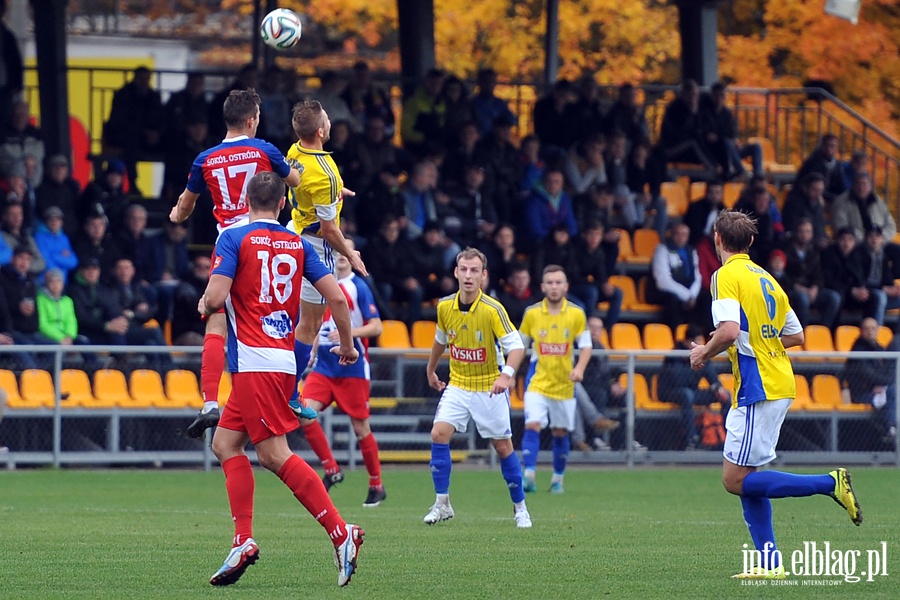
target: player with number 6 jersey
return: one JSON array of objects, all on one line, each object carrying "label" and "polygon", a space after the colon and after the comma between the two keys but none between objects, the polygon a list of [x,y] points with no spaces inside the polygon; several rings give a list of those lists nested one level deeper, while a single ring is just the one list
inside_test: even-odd
[{"label": "player with number 6 jersey", "polygon": [[[223,114],[227,127],[226,137],[221,143],[199,154],[193,163],[187,184],[170,214],[170,220],[179,223],[187,219],[193,211],[197,199],[202,192],[209,189],[214,205],[213,213],[220,233],[227,228],[248,223],[247,191],[249,183],[256,173],[271,171],[291,187],[300,183],[300,173],[289,165],[282,153],[273,145],[255,137],[259,122],[260,97],[253,89],[231,91],[223,106]],[[218,388],[224,368],[225,320],[223,314],[214,314],[208,319],[201,361],[201,390],[204,400],[204,405],[194,422],[186,429],[190,437],[200,437],[204,430],[215,425],[219,419]]]}]

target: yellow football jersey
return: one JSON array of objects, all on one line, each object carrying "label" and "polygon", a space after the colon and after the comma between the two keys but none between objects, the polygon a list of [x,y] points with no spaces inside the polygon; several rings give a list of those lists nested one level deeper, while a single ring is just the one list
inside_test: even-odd
[{"label": "yellow football jersey", "polygon": [[324,220],[334,220],[336,225],[340,226],[340,215],[343,200],[342,196],[343,182],[337,167],[329,152],[308,149],[304,148],[297,142],[290,147],[287,156],[287,161],[301,173],[301,183],[288,191],[288,198],[292,207],[292,219],[297,233],[318,234],[320,226],[319,210],[329,216]]},{"label": "yellow football jersey", "polygon": [[732,406],[746,406],[759,401],[796,398],[796,386],[792,366],[781,340],[782,333],[795,334],[802,330],[790,306],[786,293],[769,273],[751,261],[746,253],[731,256],[713,275],[711,283],[713,321],[715,325],[724,320],[739,322],[740,332],[737,340],[727,351],[732,364],[735,392]]},{"label": "yellow football jersey", "polygon": [[535,372],[528,385],[528,391],[537,392],[550,399],[567,400],[574,398],[574,383],[568,378],[573,366],[573,348],[587,330],[586,315],[581,308],[563,299],[559,314],[550,314],[546,299],[527,308],[520,326],[520,332],[532,340],[535,355],[537,356]]},{"label": "yellow football jersey", "polygon": [[505,309],[497,300],[479,291],[478,295],[467,312],[461,312],[459,305],[458,293],[444,298],[439,302],[437,309],[437,329],[445,335],[450,353],[450,379],[449,384],[469,391],[490,391],[493,383],[497,379],[503,361],[498,340],[512,333],[518,334]]}]

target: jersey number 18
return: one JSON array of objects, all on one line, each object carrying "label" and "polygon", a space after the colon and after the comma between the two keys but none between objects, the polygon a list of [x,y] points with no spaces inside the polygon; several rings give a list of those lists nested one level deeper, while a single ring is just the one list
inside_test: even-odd
[{"label": "jersey number 18", "polygon": [[[291,296],[293,289],[292,280],[298,269],[296,258],[288,254],[277,254],[270,259],[270,255],[268,251],[261,250],[257,252],[257,256],[260,261],[260,288],[259,303],[272,303],[274,297],[268,293],[271,291],[278,303],[282,304]],[[281,268],[283,264],[287,266],[287,272],[283,273]]]}]

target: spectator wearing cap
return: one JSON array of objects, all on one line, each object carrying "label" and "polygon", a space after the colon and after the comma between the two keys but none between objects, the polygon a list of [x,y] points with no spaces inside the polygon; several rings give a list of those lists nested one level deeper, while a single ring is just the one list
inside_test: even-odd
[{"label": "spectator wearing cap", "polygon": [[121,253],[112,236],[108,232],[108,220],[103,214],[91,214],[84,220],[83,233],[76,240],[73,247],[80,264],[89,259],[94,259],[101,268],[104,276],[109,275],[115,262],[119,257]]},{"label": "spectator wearing cap", "polygon": [[42,222],[38,224],[34,236],[37,247],[46,262],[47,269],[58,269],[62,276],[64,284],[67,280],[69,272],[77,268],[78,260],[72,247],[69,238],[64,231],[64,213],[59,207],[51,206],[44,211]]},{"label": "spectator wearing cap", "polygon": [[124,227],[118,230],[118,235],[114,236],[121,257],[128,258],[132,263],[136,272],[136,276],[139,281],[148,282],[156,268],[154,264],[155,259],[154,244],[152,236],[148,235],[146,230],[148,215],[146,208],[139,204],[132,204],[125,212]]},{"label": "spectator wearing cap", "polygon": [[56,268],[51,268],[46,273],[43,287],[38,291],[37,300],[37,310],[40,333],[54,342],[62,345],[83,344],[90,344],[88,338],[78,334],[78,323],[72,298],[64,294],[64,272]]},{"label": "spectator wearing cap", "polygon": [[472,161],[485,167],[485,178],[484,193],[491,198],[500,221],[513,221],[518,215],[521,208],[519,191],[523,172],[523,166],[520,160],[518,150],[513,142],[512,131],[514,121],[504,114],[496,118],[490,134],[479,141]]},{"label": "spectator wearing cap", "polygon": [[414,154],[421,155],[429,141],[441,141],[443,132],[446,109],[440,94],[444,79],[444,72],[438,69],[430,69],[426,74],[423,81],[403,104],[401,122],[401,134],[404,147]]},{"label": "spectator wearing cap", "polygon": [[69,162],[66,156],[58,154],[50,157],[47,170],[41,183],[35,191],[36,205],[37,214],[42,216],[46,210],[52,206],[60,208],[64,214],[64,230],[70,238],[77,233],[79,219],[81,215],[78,211],[78,204],[81,191],[78,183],[72,178]]},{"label": "spectator wearing cap", "polygon": [[21,203],[16,202],[8,204],[3,210],[2,221],[0,228],[0,236],[10,248],[24,247],[28,249],[31,257],[29,262],[31,274],[39,274],[46,270],[46,263],[34,239],[24,228],[24,209]]},{"label": "spectator wearing cap", "polygon": [[124,179],[127,165],[120,160],[114,159],[107,162],[102,177],[97,178],[86,186],[80,202],[83,212],[82,221],[90,214],[98,214],[107,216],[109,226],[116,230],[122,225],[123,212],[130,202],[124,190]]},{"label": "spectator wearing cap", "polygon": [[27,246],[22,245],[15,248],[11,263],[0,269],[0,282],[12,320],[11,324],[12,336],[16,344],[47,344],[52,342],[39,332],[39,323],[36,307],[37,292],[38,288],[35,277],[32,273],[32,250]]}]

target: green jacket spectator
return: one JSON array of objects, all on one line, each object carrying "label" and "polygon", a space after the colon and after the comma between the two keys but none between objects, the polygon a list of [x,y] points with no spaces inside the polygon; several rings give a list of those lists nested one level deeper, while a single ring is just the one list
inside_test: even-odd
[{"label": "green jacket spectator", "polygon": [[78,324],[72,299],[62,293],[64,284],[61,273],[58,269],[51,269],[46,276],[46,286],[37,293],[37,308],[40,333],[58,343],[69,344],[73,342],[78,334]]}]

